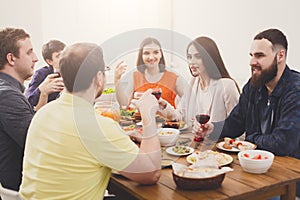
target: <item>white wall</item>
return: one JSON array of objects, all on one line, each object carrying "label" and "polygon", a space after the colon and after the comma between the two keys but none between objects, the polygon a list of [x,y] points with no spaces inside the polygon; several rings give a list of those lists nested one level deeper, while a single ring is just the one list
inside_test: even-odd
[{"label": "white wall", "polygon": [[255,35],[261,31],[272,27],[281,29],[286,34],[289,44],[287,62],[290,67],[295,69],[300,70],[300,60],[298,55],[300,51],[300,36],[299,21],[297,24],[297,19],[300,19],[300,11],[299,13],[300,4],[298,0],[289,0],[285,1],[279,0],[254,0],[250,1],[242,0],[189,0],[187,1],[175,0],[173,6],[173,30],[181,32],[192,38],[200,36],[208,36],[214,39],[218,46],[226,66],[232,76],[238,81],[241,87],[247,81],[250,76],[249,58],[249,51],[252,40]]},{"label": "white wall", "polygon": [[[0,0],[1,7],[0,18],[0,28],[11,26],[25,28],[31,35],[35,50],[40,59],[35,68],[43,67],[44,62],[41,56],[41,45],[53,38],[64,41],[67,45],[80,41],[85,41],[108,45],[107,41],[117,38],[122,38],[126,32],[146,28],[172,30],[177,34],[182,34],[181,40],[171,34],[169,38],[157,36],[166,52],[167,64],[173,67],[185,76],[190,77],[184,57],[186,45],[190,40],[203,35],[211,37],[216,41],[228,70],[241,86],[246,82],[250,75],[249,60],[249,49],[253,36],[262,30],[272,27],[280,28],[287,36],[289,42],[288,63],[292,68],[300,70],[300,59],[297,59],[297,55],[300,50],[300,31],[296,20],[300,18],[298,0],[254,0],[250,1],[240,0],[155,0],[53,0],[32,0],[28,1],[18,0]],[[108,64],[114,65],[121,60],[125,60],[132,69],[136,61],[136,49],[144,35],[140,34],[136,38],[122,41],[120,45],[126,44],[131,48],[113,60],[109,59]],[[108,81],[112,82],[113,72],[108,74]],[[175,55],[171,52],[179,49],[182,51]],[[114,50],[119,51],[118,46],[113,46]],[[172,41],[171,47],[168,40]]]}]

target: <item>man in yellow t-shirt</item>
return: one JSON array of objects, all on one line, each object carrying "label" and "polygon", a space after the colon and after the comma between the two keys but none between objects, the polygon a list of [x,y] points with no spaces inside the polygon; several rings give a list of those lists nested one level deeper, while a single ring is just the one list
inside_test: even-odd
[{"label": "man in yellow t-shirt", "polygon": [[116,122],[110,119],[97,115],[94,110],[93,105],[95,98],[100,96],[105,85],[105,79],[103,55],[100,47],[94,44],[86,43],[78,43],[69,47],[62,53],[60,63],[60,70],[66,90],[58,100],[49,103],[36,113],[29,128],[25,149],[23,167],[23,179],[20,191],[23,199],[101,199],[104,195],[112,169],[116,170],[128,178],[142,184],[153,184],[157,182],[160,176],[161,159],[160,144],[156,133],[155,114],[158,108],[158,102],[149,90],[138,100],[132,101],[139,109],[143,118],[143,136],[139,149],[124,133]]}]

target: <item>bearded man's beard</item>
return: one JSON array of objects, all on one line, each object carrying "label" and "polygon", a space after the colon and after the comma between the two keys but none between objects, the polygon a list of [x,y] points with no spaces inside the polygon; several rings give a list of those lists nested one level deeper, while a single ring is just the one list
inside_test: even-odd
[{"label": "bearded man's beard", "polygon": [[261,66],[252,66],[252,71],[255,69],[260,71],[260,74],[254,73],[252,72],[252,76],[250,82],[254,87],[260,87],[264,85],[275,78],[277,74],[278,70],[278,68],[276,56],[275,57],[271,66],[263,70],[262,70]]}]

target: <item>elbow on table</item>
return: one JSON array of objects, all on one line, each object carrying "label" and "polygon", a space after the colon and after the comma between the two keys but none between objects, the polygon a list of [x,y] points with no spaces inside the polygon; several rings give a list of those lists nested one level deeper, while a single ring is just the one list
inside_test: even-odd
[{"label": "elbow on table", "polygon": [[161,170],[159,169],[160,170],[155,170],[157,171],[147,173],[145,177],[144,175],[144,178],[139,181],[137,181],[141,184],[146,185],[150,185],[155,184],[159,181],[161,174]]}]

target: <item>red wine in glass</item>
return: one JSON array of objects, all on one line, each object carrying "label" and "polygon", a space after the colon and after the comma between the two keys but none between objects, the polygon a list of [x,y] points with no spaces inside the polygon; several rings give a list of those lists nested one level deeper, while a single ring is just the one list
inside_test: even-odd
[{"label": "red wine in glass", "polygon": [[157,100],[159,100],[162,94],[162,90],[159,88],[157,89],[153,89],[152,95],[153,94],[155,96]]},{"label": "red wine in glass", "polygon": [[200,114],[196,115],[196,120],[201,124],[205,124],[209,121],[210,117],[208,114]]}]

